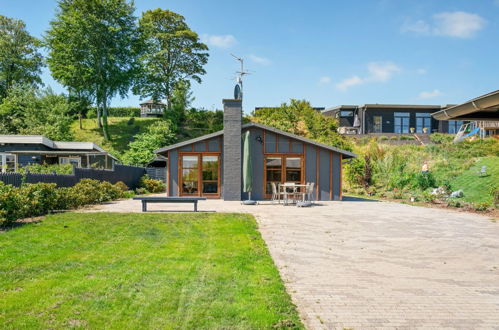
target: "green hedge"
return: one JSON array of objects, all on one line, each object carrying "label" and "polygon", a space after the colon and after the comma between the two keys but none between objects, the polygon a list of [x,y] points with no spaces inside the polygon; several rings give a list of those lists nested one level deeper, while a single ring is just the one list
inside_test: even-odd
[{"label": "green hedge", "polygon": [[91,179],[82,179],[79,183],[72,187],[66,188],[57,188],[55,183],[47,183],[25,184],[20,187],[15,187],[11,185],[7,185],[0,181],[0,224],[5,226],[10,224],[19,219],[44,215],[55,210],[65,210],[72,209],[86,205],[99,203],[114,200],[125,197],[129,194],[127,186],[122,182],[114,184]]},{"label": "green hedge", "polygon": [[[111,117],[140,117],[140,108],[136,107],[111,107],[109,108],[108,109],[108,116]],[[97,114],[95,106],[87,112],[87,118],[96,118]]]}]

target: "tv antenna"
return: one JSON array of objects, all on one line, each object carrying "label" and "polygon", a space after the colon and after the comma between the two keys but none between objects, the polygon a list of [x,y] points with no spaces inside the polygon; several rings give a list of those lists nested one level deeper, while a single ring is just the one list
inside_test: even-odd
[{"label": "tv antenna", "polygon": [[234,91],[234,98],[237,99],[243,99],[243,77],[248,74],[250,74],[249,72],[244,70],[244,59],[233,54],[231,54],[236,60],[240,62],[240,71],[236,71],[237,76],[236,79],[236,85]]}]

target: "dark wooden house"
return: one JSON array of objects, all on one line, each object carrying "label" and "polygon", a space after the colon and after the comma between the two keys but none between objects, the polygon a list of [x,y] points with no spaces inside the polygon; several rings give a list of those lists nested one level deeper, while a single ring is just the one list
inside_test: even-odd
[{"label": "dark wooden house", "polygon": [[249,132],[250,146],[252,162],[252,198],[258,200],[271,198],[271,183],[293,182],[303,184],[307,182],[315,182],[314,198],[318,200],[342,200],[342,163],[344,159],[356,157],[353,153],[323,144],[270,127],[256,123],[242,124],[242,109],[240,100],[224,100],[224,130],[172,145],[156,150],[156,153],[167,158],[167,190],[169,196],[202,196],[210,198],[222,198],[226,200],[241,200],[247,198],[247,193],[243,192],[242,186],[243,134]]}]

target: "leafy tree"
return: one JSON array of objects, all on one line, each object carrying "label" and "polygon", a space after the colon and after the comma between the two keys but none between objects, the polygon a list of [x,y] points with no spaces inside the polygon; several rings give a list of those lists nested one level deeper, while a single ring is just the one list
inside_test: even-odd
[{"label": "leafy tree", "polygon": [[144,97],[151,97],[155,100],[166,99],[170,108],[174,90],[181,82],[191,80],[201,83],[201,76],[206,73],[203,67],[208,61],[208,47],[200,41],[198,34],[190,29],[183,16],[168,10],[157,9],[145,11],[139,21],[139,29],[143,50],[140,57],[141,67],[141,74],[137,78],[134,88],[134,92]]},{"label": "leafy tree", "polygon": [[74,91],[87,93],[87,98],[94,99],[98,108],[98,118],[99,126],[103,128],[103,136],[109,141],[107,118],[109,101],[116,95],[126,96],[131,84],[136,68],[137,42],[138,38],[133,4],[125,0],[60,0],[58,11],[45,38],[49,49],[48,64],[54,78],[69,89]]},{"label": "leafy tree", "polygon": [[146,133],[139,134],[134,137],[134,141],[129,144],[129,148],[122,157],[122,161],[126,164],[140,166],[144,166],[155,158],[154,150],[158,149],[167,145],[174,143],[176,139],[176,126],[169,120],[160,120],[151,125]]},{"label": "leafy tree", "polygon": [[0,101],[5,98],[12,87],[16,84],[36,85],[41,83],[40,75],[43,62],[42,56],[38,51],[40,42],[26,31],[26,26],[23,21],[10,18],[0,15]]},{"label": "leafy tree", "polygon": [[173,92],[171,100],[171,105],[169,110],[165,112],[165,117],[171,120],[179,125],[183,125],[185,121],[186,117],[186,112],[194,99],[192,96],[192,92],[189,90],[190,84],[186,81],[180,81],[177,85]]},{"label": "leafy tree", "polygon": [[297,135],[312,139],[325,144],[348,150],[351,150],[351,146],[337,131],[337,121],[332,118],[324,116],[319,112],[313,109],[307,101],[291,99],[290,104],[284,103],[279,108],[263,108],[255,111],[250,119],[255,122],[261,123]]},{"label": "leafy tree", "polygon": [[56,94],[50,89],[40,90],[27,86],[16,86],[11,89],[11,91],[0,106],[0,133],[9,134],[19,134],[42,135],[55,140],[72,140],[72,135],[70,131],[70,126],[72,122],[72,118],[69,114],[69,105],[65,96]]}]

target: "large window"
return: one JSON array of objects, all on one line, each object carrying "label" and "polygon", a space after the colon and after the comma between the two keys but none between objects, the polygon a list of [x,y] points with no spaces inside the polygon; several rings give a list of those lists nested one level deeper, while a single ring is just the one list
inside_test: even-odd
[{"label": "large window", "polygon": [[448,121],[448,133],[451,134],[456,134],[459,130],[462,125],[463,125],[463,121],[459,121],[452,120]]},{"label": "large window", "polygon": [[15,172],[16,168],[16,156],[12,154],[4,153],[0,153],[0,173]]},{"label": "large window", "polygon": [[424,133],[425,131],[425,127],[427,133],[431,133],[431,114],[429,113],[416,113],[416,133]]},{"label": "large window", "polygon": [[59,157],[59,163],[62,164],[70,164],[74,166],[75,167],[81,167],[81,158],[79,157]]},{"label": "large window", "polygon": [[352,117],[354,116],[354,112],[352,111],[340,111],[340,117]]},{"label": "large window", "polygon": [[409,133],[409,125],[410,113],[404,112],[395,112],[394,115],[394,133]]},{"label": "large window", "polygon": [[180,156],[181,175],[180,186],[180,195],[195,196],[219,196],[220,193],[219,188],[219,155],[217,154],[190,153],[190,154]]},{"label": "large window", "polygon": [[279,184],[286,182],[293,182],[298,184],[303,183],[303,162],[301,156],[273,155],[265,156],[265,178],[266,194],[268,195],[272,193],[271,183]]}]

